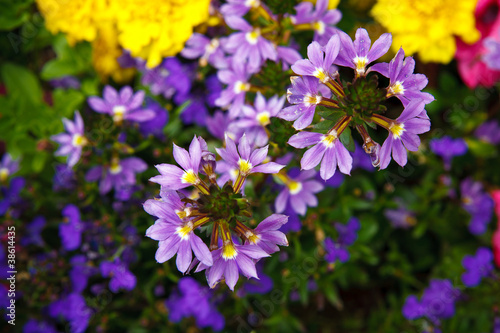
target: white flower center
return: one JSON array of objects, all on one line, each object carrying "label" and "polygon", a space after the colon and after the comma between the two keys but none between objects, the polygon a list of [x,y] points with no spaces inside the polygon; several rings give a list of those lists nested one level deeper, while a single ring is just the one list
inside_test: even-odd
[{"label": "white flower center", "polygon": [[324,136],[321,141],[325,146],[329,148],[333,145],[334,141],[338,138],[337,132],[334,130],[329,134]]},{"label": "white flower center", "polygon": [[252,169],[253,165],[247,160],[244,160],[240,158],[238,162],[239,167],[239,171],[243,174],[248,174],[248,172]]},{"label": "white flower center", "polygon": [[87,144],[87,141],[85,137],[79,134],[74,134],[72,138],[72,145],[75,147],[79,147],[83,146]]},{"label": "white flower center", "polygon": [[289,181],[287,184],[287,186],[289,190],[290,194],[294,195],[299,193],[302,190],[303,186],[301,182],[293,181]]},{"label": "white flower center", "polygon": [[317,77],[320,81],[324,83],[328,81],[329,80],[329,76],[327,72],[325,72],[325,70],[321,68],[316,68],[314,72],[313,71],[313,76]]},{"label": "white flower center", "polygon": [[234,91],[237,95],[238,94],[244,91],[248,91],[250,88],[250,84],[246,82],[241,81],[237,81],[234,86]]},{"label": "white flower center", "polygon": [[269,124],[270,122],[270,114],[268,111],[265,111],[258,113],[256,116],[257,121],[259,122],[261,126],[265,126]]},{"label": "white flower center", "polygon": [[356,71],[358,75],[363,75],[365,74],[366,66],[368,62],[368,61],[367,57],[360,57],[356,56],[353,60],[353,64],[354,63],[356,67]]},{"label": "white flower center", "polygon": [[193,170],[189,169],[190,170],[185,171],[183,176],[181,177],[181,181],[182,183],[186,183],[193,184],[193,185],[198,183],[198,179]]},{"label": "white flower center", "polygon": [[398,81],[397,81],[392,85],[390,86],[389,90],[389,94],[394,95],[400,95],[404,94],[405,90],[404,86],[403,86],[402,82]]},{"label": "white flower center", "polygon": [[118,160],[116,158],[116,160],[114,159],[111,163],[110,168],[110,170],[109,168],[111,174],[115,175],[121,172],[122,170],[122,168]]},{"label": "white flower center", "polygon": [[112,111],[113,113],[113,120],[118,123],[120,123],[122,120],[123,122],[123,117],[125,113],[126,109],[125,107],[121,105],[116,105],[118,106],[114,106]]},{"label": "white flower center", "polygon": [[394,137],[399,139],[404,132],[405,131],[404,126],[404,124],[393,122],[389,127],[389,129],[393,135]]},{"label": "white flower center", "polygon": [[245,33],[245,37],[249,44],[253,45],[257,44],[258,40],[258,39],[260,36],[260,29],[257,28],[250,32]]},{"label": "white flower center", "polygon": [[315,105],[319,104],[322,100],[322,96],[318,95],[312,95],[308,93],[305,95],[304,96],[304,102],[306,106]]},{"label": "white flower center", "polygon": [[260,0],[246,0],[245,2],[245,6],[247,7],[256,8],[260,6]]},{"label": "white flower center", "polygon": [[182,227],[180,227],[176,228],[176,232],[182,240],[188,240],[191,232],[193,231],[193,223],[190,221],[189,221]]},{"label": "white flower center", "polygon": [[319,33],[317,34],[323,35],[325,33],[325,29],[326,27],[325,23],[321,21],[318,21],[313,24],[313,26],[315,31]]}]

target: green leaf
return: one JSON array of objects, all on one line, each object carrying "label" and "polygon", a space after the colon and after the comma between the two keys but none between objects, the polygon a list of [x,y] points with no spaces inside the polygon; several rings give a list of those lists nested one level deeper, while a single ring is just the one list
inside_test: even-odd
[{"label": "green leaf", "polygon": [[313,129],[317,131],[325,131],[325,132],[332,128],[334,124],[334,122],[329,120],[325,120],[318,123],[313,126]]},{"label": "green leaf", "polygon": [[32,0],[18,0],[14,1],[10,0],[0,0],[0,30],[11,30],[19,26],[30,19],[30,15],[29,11]]},{"label": "green leaf", "polygon": [[18,98],[25,103],[31,106],[36,106],[42,103],[42,91],[38,79],[30,70],[12,63],[6,63],[1,66],[1,77],[7,88],[8,94],[14,98]]},{"label": "green leaf", "polygon": [[89,70],[91,70],[91,46],[87,43],[80,43],[71,48],[66,39],[63,35],[59,35],[55,39],[53,46],[57,55],[57,59],[53,59],[46,63],[41,72],[41,77],[46,80],[57,78],[69,75],[77,75]]},{"label": "green leaf", "polygon": [[354,141],[352,137],[350,128],[348,127],[341,133],[340,138],[340,140],[345,147],[350,151],[353,152],[355,149]]}]

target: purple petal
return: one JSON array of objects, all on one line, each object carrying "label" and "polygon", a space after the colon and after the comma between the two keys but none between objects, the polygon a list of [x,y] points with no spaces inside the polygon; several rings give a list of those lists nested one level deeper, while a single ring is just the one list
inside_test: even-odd
[{"label": "purple petal", "polygon": [[320,162],[323,157],[324,153],[325,153],[326,147],[322,142],[320,142],[305,152],[301,160],[301,168],[304,170],[309,170],[317,166]]},{"label": "purple petal", "polygon": [[368,53],[368,51],[371,45],[371,41],[369,37],[368,33],[365,29],[361,28],[358,28],[355,35],[355,40],[353,44],[354,45],[354,49],[358,57],[366,57]]},{"label": "purple petal", "polygon": [[192,249],[197,259],[204,264],[208,266],[212,266],[213,264],[213,260],[212,255],[207,246],[199,237],[193,234],[190,238],[190,241]]},{"label": "purple petal", "polygon": [[332,147],[326,150],[324,156],[324,157],[321,163],[320,171],[320,175],[322,179],[327,180],[331,178],[334,174],[336,170],[337,164],[335,148],[337,147],[333,146]]},{"label": "purple petal", "polygon": [[290,138],[288,142],[292,147],[299,148],[304,148],[318,143],[322,140],[323,136],[323,134],[311,132],[300,132],[290,137]]},{"label": "purple petal", "polygon": [[159,242],[158,250],[156,251],[155,258],[156,259],[158,263],[162,263],[170,259],[176,254],[180,244],[180,238],[178,237],[171,237],[167,239]]},{"label": "purple petal", "polygon": [[179,249],[178,249],[176,261],[176,265],[179,271],[183,273],[187,270],[191,263],[192,259],[192,251],[189,240],[181,240],[180,243]]},{"label": "purple petal", "polygon": [[384,33],[375,41],[367,55],[367,58],[369,63],[375,60],[376,60],[385,54],[389,49],[392,43],[392,35],[389,33]]},{"label": "purple petal", "polygon": [[225,268],[224,273],[225,281],[229,288],[233,291],[234,291],[234,287],[238,280],[239,275],[238,272],[238,266],[235,261],[234,259],[232,260],[227,260],[225,263]]},{"label": "purple petal", "polygon": [[258,166],[253,168],[252,169],[252,173],[259,173],[274,174],[279,172],[285,166],[274,162],[270,162]]}]

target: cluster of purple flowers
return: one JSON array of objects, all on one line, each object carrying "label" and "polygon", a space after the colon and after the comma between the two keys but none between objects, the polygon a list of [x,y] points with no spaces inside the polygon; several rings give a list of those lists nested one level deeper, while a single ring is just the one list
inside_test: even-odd
[{"label": "cluster of purple flowers", "polygon": [[335,223],[335,227],[338,233],[338,237],[336,241],[329,237],[325,238],[324,244],[326,252],[325,257],[326,261],[330,263],[334,263],[338,260],[341,262],[347,262],[350,257],[349,250],[348,252],[347,247],[353,244],[357,238],[357,233],[361,226],[359,220],[353,216],[346,224]]},{"label": "cluster of purple flowers", "polygon": [[493,252],[488,248],[482,247],[477,250],[475,257],[471,255],[467,255],[462,259],[462,264],[466,271],[462,276],[462,280],[464,284],[468,287],[473,287],[478,286],[482,278],[489,277],[493,277],[493,272],[494,268],[493,263]]},{"label": "cluster of purple flowers", "polygon": [[404,317],[410,320],[414,320],[423,317],[427,318],[434,326],[439,327],[441,319],[451,318],[455,313],[455,303],[458,299],[460,295],[460,291],[453,287],[452,283],[448,280],[439,280],[435,279],[430,281],[429,287],[425,289],[421,298],[419,301],[416,295],[412,295],[408,296],[402,310]]},{"label": "cluster of purple flowers", "polygon": [[451,168],[451,164],[453,157],[463,155],[467,152],[468,148],[466,142],[462,138],[458,138],[454,139],[448,136],[445,136],[439,139],[432,139],[429,144],[431,149],[435,154],[440,156],[443,160],[446,171]]},{"label": "cluster of purple flowers", "polygon": [[[248,203],[241,193],[248,175],[255,173],[277,173],[284,166],[273,162],[263,163],[267,156],[268,147],[252,149],[243,135],[238,146],[227,136],[225,142],[226,149],[215,149],[223,161],[237,171],[236,181],[227,181],[221,188],[217,183],[215,155],[208,151],[206,142],[200,137],[194,136],[188,151],[174,144],[174,158],[181,167],[169,164],[161,164],[156,166],[161,175],[149,179],[161,185],[160,199],[145,201],[144,208],[148,213],[159,218],[147,231],[145,235],[159,242],[156,258],[158,262],[165,262],[177,254],[176,264],[179,271],[186,272],[196,266],[196,273],[205,269],[209,286],[213,288],[223,277],[229,288],[233,291],[240,272],[247,277],[258,278],[254,262],[279,250],[278,245],[288,245],[286,236],[277,229],[287,222],[287,216],[274,214],[260,222],[256,228],[252,229],[242,223],[251,214],[248,210]],[[194,231],[202,227],[210,228],[212,223],[210,246],[206,245]],[[184,193],[178,191],[194,185],[198,192],[198,200],[188,199]],[[231,233],[239,237],[240,243]],[[191,253],[195,255],[194,261]]]},{"label": "cluster of purple flowers", "polygon": [[466,178],[461,184],[462,207],[471,215],[471,220],[469,224],[469,230],[472,234],[477,235],[485,233],[488,225],[491,220],[493,215],[494,203],[489,194],[483,191],[482,183],[476,182],[469,178]]}]

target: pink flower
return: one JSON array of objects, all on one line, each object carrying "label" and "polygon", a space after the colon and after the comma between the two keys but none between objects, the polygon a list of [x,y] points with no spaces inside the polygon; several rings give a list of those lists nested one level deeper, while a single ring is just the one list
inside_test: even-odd
[{"label": "pink flower", "polygon": [[496,190],[491,192],[491,197],[492,197],[495,204],[495,212],[497,216],[498,220],[498,224],[497,229],[493,234],[492,243],[494,258],[496,264],[500,269],[500,190]]},{"label": "pink flower", "polygon": [[500,80],[500,71],[490,69],[483,60],[483,56],[488,50],[483,43],[486,38],[492,38],[493,40],[500,41],[500,17],[499,12],[500,0],[479,0],[475,11],[476,23],[476,28],[480,31],[481,35],[480,40],[473,44],[467,44],[458,38],[457,43],[457,51],[455,56],[458,63],[458,69],[461,76],[466,85],[473,88],[479,85],[490,87]]}]

